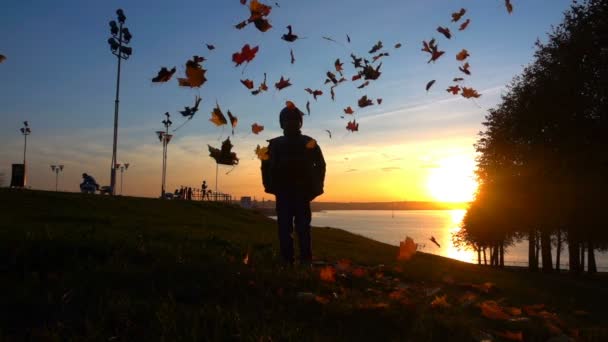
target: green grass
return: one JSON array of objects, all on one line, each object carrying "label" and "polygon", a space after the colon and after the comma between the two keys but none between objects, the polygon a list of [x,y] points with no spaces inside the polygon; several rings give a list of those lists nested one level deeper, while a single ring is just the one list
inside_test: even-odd
[{"label": "green grass", "polygon": [[[469,341],[483,333],[509,330],[522,332],[526,341],[546,341],[551,335],[545,320],[533,316],[526,322],[494,321],[481,316],[478,304],[484,300],[496,300],[506,307],[542,303],[562,320],[560,327],[567,335],[577,328],[582,340],[604,340],[608,337],[607,324],[608,280],[604,273],[592,278],[491,269],[422,253],[407,262],[396,262],[397,248],[336,229],[313,228],[313,253],[316,260],[334,263],[341,259],[351,260],[354,266],[341,272],[334,283],[319,280],[320,266],[284,268],[277,261],[276,223],[260,214],[224,204],[133,198],[116,198],[78,194],[32,191],[13,191],[2,189],[0,195],[0,340],[80,340],[119,341],[152,340],[181,341],[343,341]],[[450,308],[434,308],[429,304],[437,295],[447,295]],[[497,287],[488,293],[475,291],[470,285],[491,282]],[[473,303],[462,304],[457,299],[467,292],[473,292],[478,297]],[[367,273],[358,278],[350,271],[359,267]],[[587,315],[575,315],[575,310],[585,310]],[[243,263],[244,255],[249,255],[249,264]]]}]

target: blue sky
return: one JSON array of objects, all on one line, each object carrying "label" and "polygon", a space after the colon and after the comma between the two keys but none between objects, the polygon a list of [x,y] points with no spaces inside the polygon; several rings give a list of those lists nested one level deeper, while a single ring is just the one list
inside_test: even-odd
[{"label": "blue sky", "polygon": [[[8,176],[11,164],[21,160],[23,140],[18,131],[24,119],[30,121],[33,133],[29,138],[28,157],[31,187],[43,189],[55,188],[49,164],[62,163],[66,165],[60,188],[75,192],[81,172],[91,172],[101,183],[108,184],[111,153],[116,61],[106,42],[109,35],[108,21],[115,18],[115,10],[123,7],[133,39],[134,56],[123,64],[118,160],[133,164],[127,174],[129,194],[153,196],[159,192],[161,146],[153,132],[161,128],[162,113],[170,111],[176,127],[183,120],[177,110],[192,105],[196,94],[204,99],[193,120],[177,131],[169,149],[168,189],[181,185],[198,186],[203,178],[214,184],[215,164],[207,155],[207,144],[218,146],[230,133],[229,128],[217,128],[207,120],[216,102],[239,117],[239,125],[232,140],[242,163],[229,173],[221,172],[220,189],[238,195],[264,196],[259,179],[259,163],[252,152],[256,145],[280,133],[277,117],[286,100],[293,100],[301,109],[310,100],[312,115],[305,117],[304,133],[316,137],[328,161],[328,190],[323,200],[383,200],[387,191],[402,199],[426,199],[423,193],[424,167],[454,154],[473,156],[475,138],[487,109],[497,104],[506,84],[532,60],[534,42],[559,22],[570,1],[559,0],[512,1],[516,9],[509,16],[502,0],[420,1],[279,1],[269,17],[274,28],[263,34],[251,25],[240,31],[232,26],[248,17],[248,10],[237,1],[28,1],[4,0],[0,6],[0,53],[8,58],[0,67],[0,145],[0,170]],[[391,56],[384,58],[381,79],[360,90],[351,81],[336,88],[336,102],[330,100],[328,87],[323,84],[326,71],[332,70],[336,57],[344,63],[347,79],[354,74],[349,57],[351,52],[362,57],[380,39]],[[150,82],[161,66],[178,68],[176,75],[183,75],[184,63],[195,54],[205,56],[208,82],[198,90],[179,88],[174,78],[164,85]],[[452,78],[461,76],[454,55],[464,47],[469,51],[472,74],[465,84],[478,89],[483,96],[474,102],[445,92]],[[234,66],[230,56],[245,44],[261,46],[258,54],[246,69]],[[421,41],[435,37],[446,54],[435,63],[428,64],[426,54],[420,51]],[[251,96],[239,79],[250,78],[258,85],[266,71],[270,90],[258,96]],[[341,110],[349,105],[355,108],[361,131],[348,134]],[[464,6],[472,24],[460,33],[449,15]],[[363,95],[383,99],[382,105],[358,110],[356,100]],[[290,24],[302,39],[290,44],[279,38]],[[376,180],[388,175],[403,180],[397,192]],[[272,85],[282,76],[288,77],[294,85],[278,92]],[[450,27],[455,36],[449,41],[435,31],[438,25]],[[303,88],[321,89],[326,93],[315,102]],[[254,121],[267,127],[258,137],[249,132]],[[432,78],[437,80],[429,93],[423,88]],[[290,65],[289,48],[294,50],[296,62]],[[208,51],[203,43],[215,44],[216,50]],[[322,39],[322,35],[334,38],[338,44]],[[400,50],[393,49],[395,42],[404,44]],[[332,140],[324,131],[332,130]],[[353,42],[346,43],[346,33]]]}]

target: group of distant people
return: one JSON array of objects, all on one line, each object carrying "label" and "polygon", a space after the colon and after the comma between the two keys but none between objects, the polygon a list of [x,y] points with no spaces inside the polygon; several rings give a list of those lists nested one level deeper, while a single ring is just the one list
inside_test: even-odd
[{"label": "group of distant people", "polygon": [[190,200],[206,200],[204,199],[210,200],[211,195],[212,191],[208,189],[206,181],[202,181],[201,190],[190,187],[182,186],[174,191],[171,198],[173,199]]}]

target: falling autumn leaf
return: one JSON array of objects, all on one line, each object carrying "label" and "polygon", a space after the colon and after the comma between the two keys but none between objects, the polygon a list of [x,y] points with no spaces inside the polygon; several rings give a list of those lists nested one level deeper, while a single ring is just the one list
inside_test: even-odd
[{"label": "falling autumn leaf", "polygon": [[226,118],[222,112],[220,107],[219,106],[216,102],[216,106],[213,110],[211,114],[211,118],[209,120],[215,124],[217,126],[219,126],[227,124],[227,122]]},{"label": "falling autumn leaf", "polygon": [[334,73],[333,73],[329,71],[326,74],[327,78],[328,77],[325,81],[325,84],[330,83],[330,82],[334,84],[334,85],[338,84],[338,81]]},{"label": "falling autumn leaf", "polygon": [[454,77],[453,82],[459,82],[464,80],[464,78],[458,77],[459,78],[455,78]]},{"label": "falling autumn leaf", "polygon": [[249,23],[253,22],[255,27],[261,32],[265,32],[272,27],[268,21],[265,17],[269,15],[272,8],[269,6],[261,3],[257,0],[251,0],[249,6],[250,12],[250,16],[247,22]]},{"label": "falling autumn leaf", "polygon": [[378,105],[380,105],[382,103],[383,99],[381,98],[377,98],[376,100]]},{"label": "falling autumn leaf", "polygon": [[465,21],[460,25],[459,30],[460,31],[462,31],[466,29],[470,23],[470,19],[466,19],[466,21]]},{"label": "falling autumn leaf", "polygon": [[448,27],[439,27],[438,26],[437,31],[442,34],[448,39],[451,39],[451,33]]},{"label": "falling autumn leaf", "polygon": [[193,87],[199,87],[204,84],[206,80],[205,76],[206,70],[202,68],[201,64],[205,59],[204,57],[200,57],[195,55],[192,59],[187,61],[186,65],[185,78],[178,78],[178,82],[180,86],[195,88]]},{"label": "falling autumn leaf", "polygon": [[347,114],[352,114],[350,115],[354,114],[354,111],[353,110],[349,105],[345,110],[344,108],[344,113]]},{"label": "falling autumn leaf", "polygon": [[210,51],[215,49],[215,46],[210,44],[206,44],[206,46]]},{"label": "falling autumn leaf", "polygon": [[324,266],[320,271],[320,279],[326,282],[335,282],[335,273],[336,273],[334,268],[330,266]]},{"label": "falling autumn leaf", "polygon": [[373,101],[370,99],[368,99],[366,95],[363,95],[358,101],[358,105],[361,109],[362,108],[373,105]]},{"label": "falling autumn leaf", "polygon": [[436,81],[437,80],[432,80],[427,83],[425,88],[428,93],[429,90],[433,85]]},{"label": "falling autumn leaf", "polygon": [[234,136],[234,130],[236,127],[238,123],[238,118],[231,113],[229,109],[227,112],[227,114],[231,123],[232,129],[232,133]]},{"label": "falling autumn leaf", "polygon": [[317,96],[323,95],[323,92],[320,90],[314,90],[314,91],[310,88],[306,88],[305,91],[312,95],[315,100],[317,100]]},{"label": "falling autumn leaf", "polygon": [[195,99],[195,103],[193,107],[190,107],[186,106],[184,110],[179,112],[185,117],[188,117],[188,119],[192,119],[192,118],[197,111],[198,111],[199,105],[202,99],[200,97],[196,96]]},{"label": "falling autumn leaf", "polygon": [[354,119],[353,121],[349,121],[347,124],[346,129],[352,132],[358,131],[359,125]]},{"label": "falling autumn leaf", "polygon": [[412,238],[408,236],[407,236],[404,241],[401,241],[400,244],[399,252],[398,256],[398,260],[407,260],[411,259],[416,252],[417,247]]},{"label": "falling autumn leaf", "polygon": [[441,52],[438,48],[438,47],[434,38],[429,41],[430,42],[423,41],[423,47],[422,51],[427,52],[431,55],[431,57],[427,63],[434,62],[446,52],[442,51]]},{"label": "falling autumn leaf", "polygon": [[381,53],[372,57],[372,62],[376,62],[379,59],[383,57],[385,57],[389,56],[389,53],[388,52],[384,52],[382,53]]},{"label": "falling autumn leaf", "polygon": [[402,44],[400,43],[396,43],[398,44],[395,44],[394,48],[397,49],[401,48]]},{"label": "falling autumn leaf", "polygon": [[470,66],[468,62],[467,62],[461,67],[459,67],[459,70],[467,75],[471,75],[471,73],[469,69]]},{"label": "falling autumn leaf", "polygon": [[333,102],[335,99],[335,95],[334,88],[337,86],[335,85],[331,87],[330,90],[330,95]]},{"label": "falling autumn leaf", "polygon": [[249,253],[247,253],[243,259],[243,263],[246,265],[250,264],[249,263]]},{"label": "falling autumn leaf", "polygon": [[365,82],[358,86],[356,87],[359,89],[361,89],[369,85],[370,83],[369,81],[365,81]]},{"label": "falling autumn leaf", "polygon": [[458,85],[454,85],[447,88],[446,91],[452,93],[454,95],[460,94],[459,93],[461,89]]},{"label": "falling autumn leaf", "polygon": [[[176,71],[176,69],[174,66],[173,68],[169,70],[165,67],[162,67],[160,71],[158,72],[157,76],[152,79],[152,82],[165,82],[169,81]],[[1,57],[3,57],[4,56],[0,56],[0,61],[1,63],[3,59]]]},{"label": "falling autumn leaf", "polygon": [[298,39],[298,36],[292,33],[292,26],[290,25],[287,26],[288,32],[287,34],[283,34],[281,38],[282,39],[288,42],[293,42]]},{"label": "falling autumn leaf", "polygon": [[239,159],[236,154],[236,153],[231,151],[233,146],[231,143],[229,137],[222,143],[221,150],[208,145],[208,149],[210,153],[209,156],[216,160],[216,164],[231,165],[238,165]]},{"label": "falling autumn leaf", "polygon": [[264,126],[256,123],[255,123],[253,124],[252,125],[252,133],[257,134],[264,130]]},{"label": "falling autumn leaf", "polygon": [[246,79],[244,80],[240,80],[241,83],[248,89],[252,89],[254,86],[254,84],[252,80]]},{"label": "falling autumn leaf", "polygon": [[462,89],[462,93],[461,95],[466,98],[479,98],[481,95],[475,89],[471,88],[463,87]]},{"label": "falling autumn leaf", "polygon": [[434,236],[431,236],[431,238],[429,240],[435,244],[438,248],[441,248],[441,246],[437,241]]},{"label": "falling autumn leaf", "polygon": [[245,5],[247,1],[248,0],[240,0],[240,3],[243,5]]},{"label": "falling autumn leaf", "polygon": [[258,144],[255,150],[255,153],[260,160],[262,161],[269,160],[268,147],[261,147]]},{"label": "falling autumn leaf", "polygon": [[383,43],[380,41],[378,41],[371,49],[371,50],[367,52],[370,54],[372,54],[382,49],[383,47]]},{"label": "falling autumn leaf", "polygon": [[5,58],[7,57],[1,54],[0,55],[0,63],[4,62],[7,58]]},{"label": "falling autumn leaf", "polygon": [[338,43],[337,41],[330,37],[324,36],[322,38],[328,41],[335,42],[333,43]]},{"label": "falling autumn leaf", "polygon": [[295,62],[295,57],[293,51],[293,49],[290,49],[290,60],[291,64],[294,64]]},{"label": "falling autumn leaf", "polygon": [[339,57],[334,63],[335,68],[336,72],[337,72],[342,76],[343,67],[343,63],[341,63]]},{"label": "falling autumn leaf", "polygon": [[458,22],[466,12],[466,9],[462,8],[457,12],[455,12],[451,14],[452,18],[452,22]]},{"label": "falling autumn leaf", "polygon": [[257,95],[262,92],[265,91],[269,90],[268,89],[267,84],[266,86],[267,75],[268,74],[264,73],[264,79],[262,83],[260,85],[257,90],[252,91],[253,96],[254,95]]},{"label": "falling autumn leaf", "polygon": [[456,59],[459,61],[463,61],[470,56],[467,50],[466,49],[462,49],[456,56]]},{"label": "falling autumn leaf", "polygon": [[513,7],[510,0],[505,0],[505,6],[509,14],[511,14],[513,10]]},{"label": "falling autumn leaf", "polygon": [[307,101],[306,106],[307,113],[310,117],[310,101]]},{"label": "falling autumn leaf", "polygon": [[280,80],[276,83],[275,84],[276,89],[281,90],[289,86],[291,86],[291,84],[289,81],[289,79],[285,79],[283,78],[285,77],[281,76]]},{"label": "falling autumn leaf", "polygon": [[249,63],[250,62],[254,59],[259,49],[259,46],[256,46],[253,48],[250,47],[249,44],[245,44],[242,48],[240,52],[237,52],[232,55],[232,61],[235,62],[236,66],[238,66],[245,62]]}]

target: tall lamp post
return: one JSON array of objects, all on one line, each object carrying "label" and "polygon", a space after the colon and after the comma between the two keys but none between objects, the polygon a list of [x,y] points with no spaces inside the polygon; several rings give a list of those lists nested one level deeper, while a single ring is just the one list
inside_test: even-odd
[{"label": "tall lamp post", "polygon": [[124,26],[126,18],[122,9],[116,11],[118,23],[113,20],[109,22],[112,36],[108,40],[112,53],[118,58],[115,105],[114,122],[113,147],[113,151],[112,155],[110,184],[112,196],[115,194],[116,175],[117,155],[118,118],[119,106],[119,92],[120,86],[121,60],[126,60],[132,55],[132,48],[127,46],[132,38],[132,36],[128,29]]},{"label": "tall lamp post", "polygon": [[172,121],[170,119],[170,115],[167,111],[164,115],[166,116],[166,119],[162,121],[162,122],[165,127],[165,131],[155,131],[160,141],[163,145],[162,168],[161,195],[161,198],[165,198],[166,171],[167,161],[167,147],[173,135],[169,134],[169,128],[172,124]]},{"label": "tall lamp post", "polygon": [[55,190],[57,193],[58,189],[58,177],[59,173],[63,171],[64,165],[50,165],[52,172],[54,172],[56,175]]},{"label": "tall lamp post", "polygon": [[23,167],[24,171],[23,178],[23,185],[24,189],[26,187],[27,179],[26,155],[27,145],[27,136],[32,133],[31,132],[28,121],[24,121],[23,123],[24,125],[20,130],[22,134],[24,137],[24,142],[23,163]]},{"label": "tall lamp post", "polygon": [[121,174],[120,185],[120,195],[122,195],[123,191],[123,175],[124,171],[128,170],[128,168],[130,164],[129,163],[125,163],[121,164],[119,162],[116,166],[117,169],[120,169]]}]

